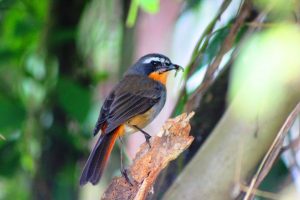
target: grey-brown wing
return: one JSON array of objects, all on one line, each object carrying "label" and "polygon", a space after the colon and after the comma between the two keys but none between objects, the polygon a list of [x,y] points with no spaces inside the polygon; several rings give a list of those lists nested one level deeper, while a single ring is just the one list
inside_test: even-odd
[{"label": "grey-brown wing", "polygon": [[130,77],[129,79],[125,79],[125,82],[121,82],[116,88],[108,97],[105,101],[101,109],[99,117],[94,130],[94,135],[96,135],[99,131],[105,124],[105,132],[108,133],[112,131],[120,125],[124,123],[134,116],[144,113],[157,103],[160,99],[163,91],[165,91],[164,86],[158,83],[151,80],[146,80],[140,77]]},{"label": "grey-brown wing", "polygon": [[103,126],[107,119],[109,114],[110,107],[114,100],[115,95],[113,91],[112,93],[109,94],[109,95],[105,100],[102,106],[97,122],[94,129],[93,133],[94,137],[100,130]]},{"label": "grey-brown wing", "polygon": [[147,89],[136,93],[131,93],[129,92],[117,97],[111,106],[108,118],[107,119],[107,124],[106,133],[110,132],[119,126],[119,125],[124,123],[134,116],[141,114],[145,112],[151,108],[157,103],[158,103],[161,97],[161,92],[163,91],[159,90],[155,89],[156,88],[151,89]]}]

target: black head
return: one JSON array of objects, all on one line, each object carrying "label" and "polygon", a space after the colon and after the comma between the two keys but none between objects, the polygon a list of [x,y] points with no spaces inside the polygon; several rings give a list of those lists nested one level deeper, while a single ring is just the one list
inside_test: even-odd
[{"label": "black head", "polygon": [[152,54],[148,54],[142,57],[130,68],[128,70],[126,74],[126,75],[130,74],[134,74],[145,75],[147,76],[153,72],[156,72],[163,73],[171,70],[175,70],[182,69],[180,66],[172,63],[169,58],[161,54],[154,53]]}]

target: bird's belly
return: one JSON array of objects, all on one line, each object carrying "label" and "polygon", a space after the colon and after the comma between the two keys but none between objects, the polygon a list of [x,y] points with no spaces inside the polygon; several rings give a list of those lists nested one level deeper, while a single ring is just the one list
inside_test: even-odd
[{"label": "bird's belly", "polygon": [[162,108],[164,104],[164,101],[160,102],[144,113],[136,116],[127,121],[125,127],[125,132],[128,133],[132,133],[137,132],[137,129],[133,127],[136,126],[137,126],[142,129],[144,128],[158,115]]},{"label": "bird's belly", "polygon": [[125,126],[125,133],[128,134],[132,134],[138,131],[132,126],[126,123]]},{"label": "bird's belly", "polygon": [[153,119],[154,118],[155,110],[152,108],[150,109],[144,113],[131,118],[131,119],[127,121],[126,126],[127,128],[125,129],[126,133],[133,133],[137,131],[137,129],[133,127],[136,126],[140,127],[138,128],[143,128],[147,126]]}]

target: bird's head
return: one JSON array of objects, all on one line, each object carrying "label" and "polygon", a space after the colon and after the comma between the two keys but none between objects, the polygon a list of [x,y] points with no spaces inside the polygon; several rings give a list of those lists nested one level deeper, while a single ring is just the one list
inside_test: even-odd
[{"label": "bird's head", "polygon": [[171,62],[169,58],[161,54],[154,53],[152,54],[148,54],[142,57],[130,68],[129,69],[126,74],[133,74],[144,75],[156,80],[161,81],[159,82],[166,81],[167,72],[168,72],[172,70],[183,70],[183,68],[178,65]]}]

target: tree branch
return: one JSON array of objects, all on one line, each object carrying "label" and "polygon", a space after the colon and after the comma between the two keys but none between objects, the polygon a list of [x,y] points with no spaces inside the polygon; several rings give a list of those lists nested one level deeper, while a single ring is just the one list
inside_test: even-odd
[{"label": "tree branch", "polygon": [[167,166],[169,162],[175,159],[186,149],[190,146],[194,138],[189,135],[190,129],[189,121],[194,114],[193,112],[188,115],[185,113],[173,119],[169,119],[165,124],[160,132],[150,140],[151,144],[151,150],[146,143],[142,144],[128,171],[130,176],[133,180],[134,184],[130,185],[125,179],[124,177],[118,177],[114,178],[102,197],[102,199],[127,199],[142,200],[146,198],[153,187],[154,182],[161,171]]}]

